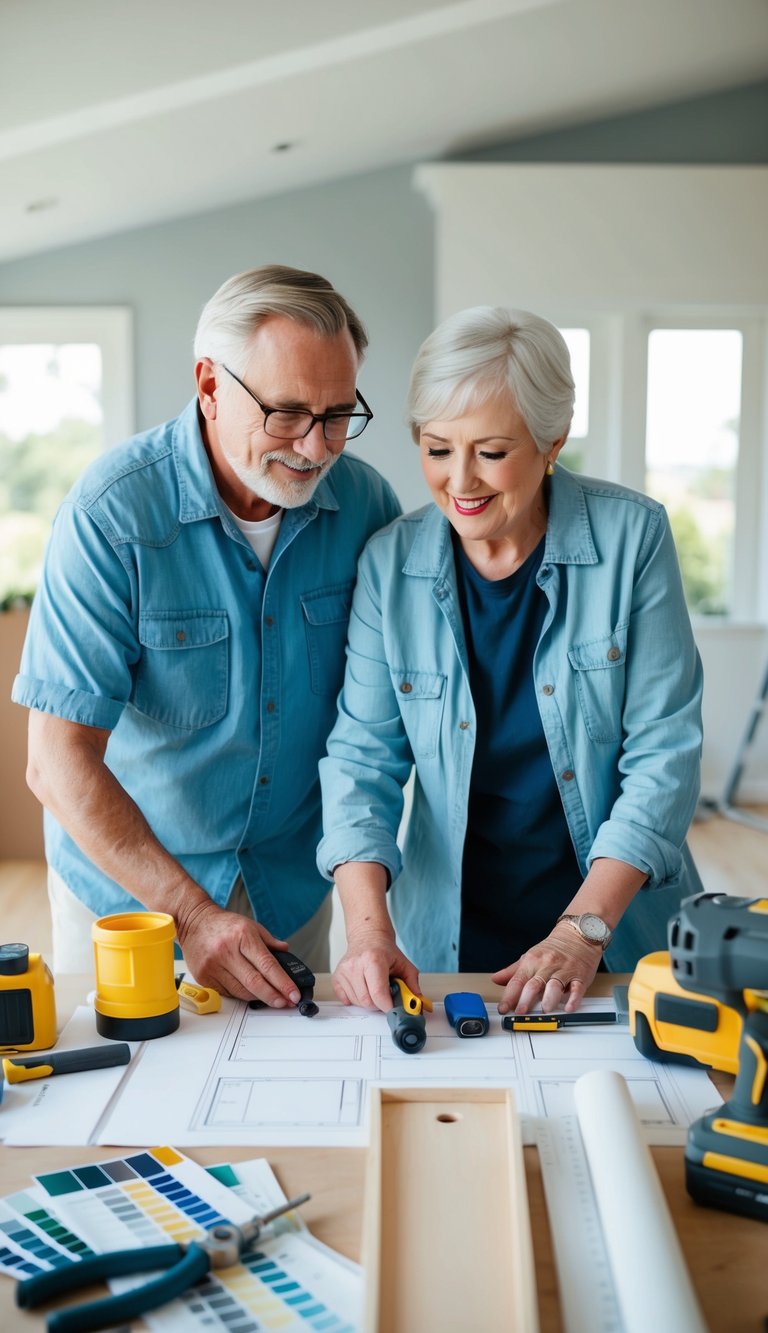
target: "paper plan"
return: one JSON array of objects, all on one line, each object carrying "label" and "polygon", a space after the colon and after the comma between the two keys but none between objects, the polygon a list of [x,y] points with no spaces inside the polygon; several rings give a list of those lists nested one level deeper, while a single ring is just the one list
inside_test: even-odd
[{"label": "paper plan", "polygon": [[[366,1146],[367,1140],[367,1094],[370,1083],[386,1086],[503,1086],[514,1090],[527,1142],[534,1142],[532,1118],[574,1114],[573,1086],[578,1076],[593,1068],[613,1069],[626,1079],[649,1144],[681,1145],[689,1123],[717,1103],[718,1095],[704,1071],[650,1062],[639,1054],[627,1027],[612,1025],[562,1029],[556,1032],[503,1032],[498,1015],[491,1013],[491,1033],[477,1041],[458,1038],[438,1002],[427,1018],[428,1043],[422,1052],[408,1056],[394,1046],[384,1014],[321,1001],[319,1015],[307,1020],[293,1010],[249,1009],[244,1003],[224,999],[220,1013],[200,1016],[182,1010],[180,1030],[169,1037],[140,1044],[129,1067],[51,1079],[7,1089],[1,1129],[7,1144],[53,1144],[72,1142],[135,1146],[163,1141],[180,1145]],[[77,1011],[59,1046],[88,1045],[84,1032],[94,1015],[86,1008]],[[606,1009],[611,1001],[587,998],[585,1009]]]}]

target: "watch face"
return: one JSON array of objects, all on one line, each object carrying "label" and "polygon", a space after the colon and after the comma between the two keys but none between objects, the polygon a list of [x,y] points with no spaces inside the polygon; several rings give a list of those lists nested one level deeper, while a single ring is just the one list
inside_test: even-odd
[{"label": "watch face", "polygon": [[586,938],[597,943],[602,943],[609,935],[609,929],[606,925],[600,918],[593,914],[586,913],[582,915],[579,923],[582,931]]}]

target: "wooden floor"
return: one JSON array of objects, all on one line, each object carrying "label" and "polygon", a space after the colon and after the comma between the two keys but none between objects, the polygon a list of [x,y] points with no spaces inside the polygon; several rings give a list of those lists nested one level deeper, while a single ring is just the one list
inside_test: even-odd
[{"label": "wooden floor", "polygon": [[[689,842],[706,890],[710,892],[723,892],[752,897],[768,896],[768,834],[714,814],[709,817],[705,814],[692,825]],[[40,952],[50,960],[51,944],[50,918],[45,882],[45,864],[40,861],[16,860],[0,861],[0,942],[26,942],[33,952]],[[768,809],[762,808],[753,812],[768,820]]]}]

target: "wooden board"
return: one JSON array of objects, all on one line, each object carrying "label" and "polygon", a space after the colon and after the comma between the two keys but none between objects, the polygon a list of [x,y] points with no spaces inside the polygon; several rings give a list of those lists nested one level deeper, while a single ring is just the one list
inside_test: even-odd
[{"label": "wooden board", "polygon": [[366,1274],[364,1333],[445,1333],[504,1328],[505,1333],[536,1333],[539,1328],[533,1255],[520,1130],[512,1092],[508,1089],[455,1088],[446,1090],[372,1088],[371,1093],[371,1132],[364,1207],[362,1259]]}]

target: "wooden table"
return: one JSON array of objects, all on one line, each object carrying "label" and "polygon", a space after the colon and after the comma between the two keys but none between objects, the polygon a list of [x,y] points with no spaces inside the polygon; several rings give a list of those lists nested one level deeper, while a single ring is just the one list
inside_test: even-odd
[{"label": "wooden table", "polygon": [[[768,1309],[768,1228],[760,1222],[695,1205],[684,1189],[683,1148],[654,1147],[652,1153],[699,1299],[711,1333],[762,1333]],[[229,1159],[234,1162],[264,1154],[289,1197],[307,1189],[313,1197],[301,1212],[315,1236],[353,1259],[359,1259],[365,1153],[363,1149],[229,1147],[189,1148],[188,1155],[204,1165]],[[525,1155],[542,1333],[561,1333],[562,1325],[553,1252],[537,1150],[527,1146]],[[86,1162],[114,1158],[115,1148],[0,1148],[0,1195],[28,1185],[32,1174]],[[43,1327],[44,1315],[16,1310],[14,1302],[14,1282],[0,1276],[0,1328],[5,1333],[25,1329],[30,1333]],[[437,999],[451,990],[476,990],[492,1001],[498,995],[486,976],[454,975],[423,976],[425,993]],[[57,983],[57,1006],[63,1022],[90,986],[83,978],[61,978]],[[595,981],[591,994],[609,994],[614,983],[628,978],[601,973]],[[315,992],[320,999],[332,997],[329,978],[320,977]],[[733,1081],[717,1075],[718,1085],[725,1094]],[[120,1156],[131,1150],[121,1147]]]}]

